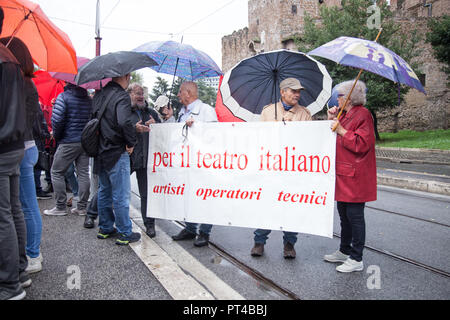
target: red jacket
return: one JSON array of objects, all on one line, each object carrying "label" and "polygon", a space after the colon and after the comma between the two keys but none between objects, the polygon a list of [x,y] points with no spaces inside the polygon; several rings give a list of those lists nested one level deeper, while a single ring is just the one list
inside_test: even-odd
[{"label": "red jacket", "polygon": [[336,181],[335,200],[345,202],[362,202],[375,201],[377,197],[377,182],[374,127],[371,113],[364,106],[355,106],[347,113],[343,112],[339,120],[341,125],[348,131],[344,136],[337,135],[336,156]]}]

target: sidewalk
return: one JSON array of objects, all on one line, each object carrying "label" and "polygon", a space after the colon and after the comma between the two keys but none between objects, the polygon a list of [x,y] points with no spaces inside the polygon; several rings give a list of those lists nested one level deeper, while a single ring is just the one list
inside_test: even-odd
[{"label": "sidewalk", "polygon": [[415,149],[405,148],[396,148],[376,147],[377,167],[378,184],[408,189],[447,195],[450,195],[450,151],[446,150]]}]

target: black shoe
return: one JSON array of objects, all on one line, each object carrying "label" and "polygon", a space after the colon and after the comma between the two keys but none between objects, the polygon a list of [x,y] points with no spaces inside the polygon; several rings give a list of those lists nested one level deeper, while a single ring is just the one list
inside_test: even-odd
[{"label": "black shoe", "polygon": [[19,273],[19,281],[22,287],[22,288],[26,288],[30,286],[31,286],[32,281],[28,273],[29,272],[23,271]]},{"label": "black shoe", "polygon": [[136,242],[140,240],[141,238],[141,237],[140,233],[136,233],[132,232],[131,235],[127,236],[126,236],[123,234],[120,235],[116,240],[116,244],[119,245],[127,245],[130,243]]},{"label": "black shoe", "polygon": [[117,230],[114,227],[113,231],[109,232],[105,232],[101,229],[99,229],[97,236],[98,239],[106,239],[110,237],[114,236],[118,234]]},{"label": "black shoe", "polygon": [[25,298],[26,294],[25,290],[24,290],[20,284],[18,285],[17,285],[15,289],[8,289],[0,287],[0,301],[5,300],[21,300]]},{"label": "black shoe", "polygon": [[155,227],[153,224],[151,227],[150,225],[147,229],[146,227],[146,234],[151,238],[155,237],[156,233],[155,231]]},{"label": "black shoe", "polygon": [[194,246],[199,247],[207,246],[209,241],[209,235],[201,232],[200,233],[196,238],[194,242]]},{"label": "black shoe", "polygon": [[84,228],[94,228],[95,224],[95,219],[87,215],[86,215],[84,223]]},{"label": "black shoe", "polygon": [[172,236],[172,239],[176,241],[185,240],[194,239],[196,236],[197,235],[185,229],[183,229],[176,235]]},{"label": "black shoe", "polygon": [[36,191],[36,195],[38,200],[45,200],[52,199],[52,195],[45,192],[41,189],[41,190]]}]

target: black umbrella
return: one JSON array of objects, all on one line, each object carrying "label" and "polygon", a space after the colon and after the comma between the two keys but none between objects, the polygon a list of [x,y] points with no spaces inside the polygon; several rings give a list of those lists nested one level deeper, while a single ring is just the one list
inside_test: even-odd
[{"label": "black umbrella", "polygon": [[151,58],[144,54],[130,51],[120,51],[118,52],[110,53],[96,57],[91,60],[81,67],[76,75],[75,80],[78,85],[89,82],[103,79],[123,76],[131,72],[146,67],[150,67],[158,64]]},{"label": "black umbrella", "polygon": [[257,120],[264,106],[280,101],[280,92],[279,85],[282,80],[292,77],[298,79],[305,89],[301,93],[299,104],[308,108],[313,115],[324,107],[331,95],[331,88],[332,80],[324,65],[304,53],[286,50],[278,50],[256,55],[247,59],[243,60],[225,74],[220,89],[224,105],[237,117],[247,121]]}]

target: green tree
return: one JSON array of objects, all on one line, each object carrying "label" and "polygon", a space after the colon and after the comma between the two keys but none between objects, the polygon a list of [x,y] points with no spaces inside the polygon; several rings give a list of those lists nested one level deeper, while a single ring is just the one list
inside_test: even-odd
[{"label": "green tree", "polygon": [[179,100],[177,95],[179,91],[181,85],[184,81],[184,79],[177,77],[169,91],[170,93],[168,94],[169,98],[170,96],[171,104],[174,110],[174,114],[175,118],[178,118],[178,114],[182,106],[183,106]]},{"label": "green tree", "polygon": [[446,15],[438,18],[433,18],[429,20],[428,25],[430,31],[426,35],[426,41],[432,45],[433,49],[433,54],[437,60],[445,64],[443,70],[448,76],[450,73],[450,16]]},{"label": "green tree", "polygon": [[130,84],[133,83],[137,83],[142,86],[143,84],[143,75],[140,73],[136,71],[132,71],[134,72],[131,72],[131,77]]},{"label": "green tree", "polygon": [[215,89],[206,85],[202,80],[197,81],[198,87],[199,99],[203,102],[211,106],[215,106],[216,98],[217,95]]},{"label": "green tree", "polygon": [[[305,31],[303,36],[296,40],[299,51],[307,52],[341,36],[347,36],[375,40],[379,30],[375,29],[369,29],[367,21],[371,14],[366,11],[373,4],[373,0],[342,0],[342,8],[321,6],[320,11],[321,23],[317,24],[309,15],[305,19]],[[377,42],[399,55],[407,62],[419,53],[417,43],[421,40],[417,30],[408,30],[408,35],[401,31],[400,26],[391,19],[393,14],[384,1],[380,6],[382,32]],[[374,116],[376,135],[379,141],[379,136],[376,124],[376,116],[375,111],[385,108],[390,108],[400,104],[410,87],[403,86],[399,87],[391,81],[364,70],[360,79],[365,82],[368,88],[366,106]],[[335,84],[347,80],[356,78],[359,70],[354,68],[340,65],[332,61],[319,57],[315,57],[326,66]],[[417,66],[410,64],[413,69]]]},{"label": "green tree", "polygon": [[149,96],[151,100],[148,104],[152,107],[154,107],[154,103],[159,96],[162,95],[168,95],[169,90],[169,86],[168,82],[164,79],[158,76],[157,79],[156,83],[155,83]]}]

